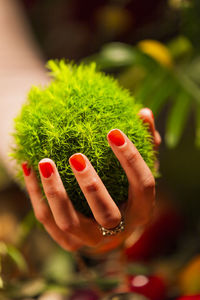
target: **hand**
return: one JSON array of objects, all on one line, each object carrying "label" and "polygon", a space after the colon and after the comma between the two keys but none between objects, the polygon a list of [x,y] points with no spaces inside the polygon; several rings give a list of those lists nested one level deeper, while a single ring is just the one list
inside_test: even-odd
[{"label": "hand", "polygon": [[[155,181],[153,175],[134,145],[122,131],[115,129],[109,132],[107,137],[110,145],[114,153],[120,162],[127,176],[129,183],[129,192],[128,201],[119,209],[112,199],[104,185],[88,159],[84,154],[78,153],[71,156],[69,162],[77,180],[93,213],[95,220],[86,217],[75,210],[70,200],[64,187],[55,164],[52,160],[48,158],[42,159],[39,163],[39,170],[43,187],[48,203],[43,200],[43,196],[35,172],[25,163],[22,164],[25,182],[32,204],[36,218],[42,223],[47,231],[51,236],[60,246],[69,251],[74,251],[83,246],[86,246],[111,250],[117,246],[134,231],[136,227],[146,224],[149,220],[152,214],[155,200]],[[153,115],[149,109],[146,108],[141,110],[139,114],[143,121],[149,123],[149,128],[154,139],[155,147],[159,146],[161,140],[159,134],[155,129]],[[98,224],[108,229],[116,227],[120,222],[122,214],[125,222],[125,230],[115,236],[103,237]]]}]

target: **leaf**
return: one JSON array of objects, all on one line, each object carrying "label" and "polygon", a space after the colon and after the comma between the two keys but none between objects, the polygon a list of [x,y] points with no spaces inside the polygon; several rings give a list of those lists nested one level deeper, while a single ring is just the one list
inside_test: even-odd
[{"label": "leaf", "polygon": [[196,108],[196,131],[195,144],[199,149],[200,147],[200,106],[199,104]]},{"label": "leaf", "polygon": [[180,91],[180,92],[173,107],[172,107],[171,111],[167,120],[166,129],[165,140],[167,145],[171,148],[175,147],[178,143],[180,139],[184,129],[188,116],[190,112],[190,96],[186,93],[184,91]]},{"label": "leaf", "polygon": [[130,66],[138,60],[138,55],[139,53],[137,49],[130,45],[125,44],[117,42],[112,42],[114,43],[105,44],[102,48],[100,52],[84,59],[84,62],[88,63],[92,61],[94,61],[97,63],[97,67],[104,70]]},{"label": "leaf", "polygon": [[192,44],[188,38],[184,36],[180,35],[171,40],[168,44],[168,48],[173,58],[177,60],[178,59],[184,59],[191,55],[192,51],[193,53],[193,48]]},{"label": "leaf", "polygon": [[176,91],[177,87],[177,83],[176,83],[170,73],[168,75],[160,84],[157,88],[150,96],[149,101],[146,103],[149,108],[153,111],[154,115],[158,115],[158,114],[170,96],[173,96]]},{"label": "leaf", "polygon": [[185,69],[180,69],[182,68],[175,70],[174,74],[179,82],[180,86],[182,86],[183,90],[184,90],[195,100],[197,104],[200,104],[200,89],[198,85],[186,74]]},{"label": "leaf", "polygon": [[150,99],[151,97],[151,95],[155,95],[155,93],[160,86],[162,86],[165,81],[167,77],[167,75],[165,71],[161,72],[161,70],[157,68],[148,73],[148,74],[143,82],[141,82],[140,87],[137,92],[135,97],[142,103],[146,105]]},{"label": "leaf", "polygon": [[147,73],[144,67],[142,66],[138,66],[134,65],[130,67],[125,69],[123,73],[122,71],[121,73],[118,77],[118,78],[120,85],[131,91],[131,93],[135,94],[135,90],[136,91],[141,87],[141,83],[143,83],[146,78],[146,73]]},{"label": "leaf", "polygon": [[185,73],[189,76],[189,78],[199,84],[200,82],[200,56],[198,56],[194,58],[190,63],[191,64],[186,65],[185,69]]},{"label": "leaf", "polygon": [[20,271],[25,272],[27,272],[28,268],[27,264],[23,256],[17,248],[11,245],[7,245],[7,252],[8,254],[16,264]]},{"label": "leaf", "polygon": [[101,54],[104,59],[108,60],[113,63],[117,65],[123,65],[123,66],[132,64],[132,61],[133,63],[135,57],[134,53],[134,49],[132,46],[121,43],[112,43],[105,45],[102,49]]}]

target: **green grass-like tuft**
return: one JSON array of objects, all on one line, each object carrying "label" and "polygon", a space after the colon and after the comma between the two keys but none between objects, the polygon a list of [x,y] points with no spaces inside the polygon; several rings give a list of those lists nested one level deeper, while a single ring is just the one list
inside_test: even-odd
[{"label": "green grass-like tuft", "polygon": [[77,210],[83,213],[87,216],[91,216],[91,212],[86,200],[71,170],[68,160],[71,155],[78,152],[84,153],[89,159],[105,185],[115,202],[119,204],[127,199],[128,188],[128,184],[126,176],[120,164],[108,144],[106,136],[109,131],[114,128],[119,128],[131,139],[150,168],[154,172],[155,153],[153,149],[152,140],[147,128],[139,118],[138,113],[140,106],[134,102],[134,98],[130,95],[128,91],[120,87],[117,81],[111,77],[96,71],[96,67],[94,63],[87,65],[82,65],[66,64],[63,60],[59,61],[52,60],[47,63],[54,80],[45,88],[37,87],[32,87],[28,95],[27,101],[23,106],[21,112],[15,120],[15,131],[13,135],[15,140],[15,146],[11,155],[17,162],[19,167],[18,174],[20,180],[23,180],[22,172],[20,166],[23,161],[28,161],[37,173],[39,179],[38,162],[45,157],[51,158],[56,164],[64,185],[71,200]]}]

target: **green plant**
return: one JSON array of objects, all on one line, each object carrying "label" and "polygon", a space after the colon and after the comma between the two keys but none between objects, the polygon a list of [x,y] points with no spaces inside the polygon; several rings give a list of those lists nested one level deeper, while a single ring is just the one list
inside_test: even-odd
[{"label": "green plant", "polygon": [[[115,42],[104,45],[99,52],[84,60],[88,62],[91,60],[96,62],[98,69],[108,72],[113,72],[118,75],[118,79],[121,85],[133,92],[137,101],[150,108],[153,112],[156,118],[157,118],[164,108],[167,106],[165,137],[166,144],[169,148],[173,148],[177,146],[183,136],[186,125],[189,119],[193,116],[195,125],[195,143],[196,147],[200,148],[200,58],[199,53],[195,53],[194,48],[190,41],[185,36],[177,36],[166,45],[162,44],[157,41],[147,40],[146,45],[151,54],[154,53],[153,57],[141,49],[140,44],[133,46],[127,44]],[[165,62],[160,61],[160,55],[165,57]],[[168,52],[167,56],[164,52]]]},{"label": "green plant", "polygon": [[[121,88],[118,84],[116,80],[97,71],[95,64],[77,66],[72,64],[67,64],[63,61],[57,62],[50,60],[48,66],[54,79],[48,86],[43,89],[38,87],[34,87],[30,90],[27,103],[25,103],[20,114],[15,120],[15,130],[14,136],[16,145],[13,149],[12,155],[17,161],[19,166],[25,160],[34,168],[38,175],[38,163],[42,158],[49,157],[55,161],[64,185],[76,209],[89,216],[91,212],[82,192],[79,187],[69,165],[68,160],[71,155],[77,152],[82,152],[88,157],[113,198],[117,204],[127,199],[128,182],[125,174],[107,142],[106,136],[109,131],[114,128],[119,128],[132,140],[148,165],[154,173],[155,152],[152,143],[151,137],[146,124],[145,126],[138,116],[140,106],[134,102],[134,99],[127,90]],[[17,175],[22,179],[21,167]]]}]

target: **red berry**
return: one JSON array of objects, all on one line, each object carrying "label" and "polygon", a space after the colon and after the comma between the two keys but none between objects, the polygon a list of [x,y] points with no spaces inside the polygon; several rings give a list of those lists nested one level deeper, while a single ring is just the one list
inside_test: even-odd
[{"label": "red berry", "polygon": [[151,300],[163,300],[165,299],[166,291],[166,286],[162,278],[159,277],[155,275],[148,276],[140,275],[135,275],[133,276],[129,276],[129,285],[130,291],[140,294],[141,294],[145,296]]}]

